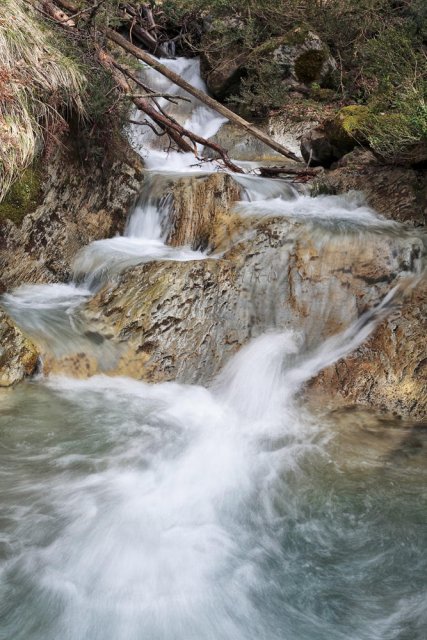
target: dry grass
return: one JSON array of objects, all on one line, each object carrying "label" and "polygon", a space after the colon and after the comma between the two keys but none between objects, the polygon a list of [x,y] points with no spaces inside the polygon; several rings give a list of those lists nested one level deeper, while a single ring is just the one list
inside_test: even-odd
[{"label": "dry grass", "polygon": [[11,185],[42,149],[46,139],[46,132],[54,131],[64,125],[63,114],[71,110],[83,116],[84,110],[81,97],[86,83],[84,74],[73,60],[62,53],[52,43],[52,33],[40,20],[35,10],[22,0],[2,0],[0,7],[0,203]]}]

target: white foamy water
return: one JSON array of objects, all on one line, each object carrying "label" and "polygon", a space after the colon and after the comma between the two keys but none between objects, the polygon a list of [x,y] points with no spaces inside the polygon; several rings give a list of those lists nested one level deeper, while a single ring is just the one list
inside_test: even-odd
[{"label": "white foamy water", "polygon": [[[408,526],[425,517],[427,494],[418,490],[425,479],[426,450],[418,448],[412,467],[400,476],[405,487],[406,501],[392,488],[397,467],[363,463],[347,476],[327,451],[334,434],[296,403],[292,361],[299,349],[298,335],[285,333],[264,335],[240,351],[211,389],[172,383],[151,385],[129,379],[97,377],[87,381],[53,379],[47,385],[29,384],[7,399],[0,418],[5,448],[1,458],[6,525],[1,539],[3,560],[0,572],[2,624],[0,638],[22,640],[139,640],[142,636],[155,640],[246,640],[249,636],[269,640],[400,639],[399,630],[411,630],[413,640],[422,640],[425,618],[427,556],[420,551],[427,540],[427,530],[411,530],[411,548],[402,546]],[[392,588],[393,575],[406,585],[405,592]],[[14,415],[13,428],[8,426],[8,415]],[[417,565],[410,562],[415,552]]]},{"label": "white foamy water", "polygon": [[[148,169],[161,171],[167,169],[171,171],[184,172],[197,169],[204,171],[210,171],[218,170],[218,164],[214,162],[199,162],[195,154],[191,153],[181,153],[169,148],[169,144],[164,148],[155,133],[146,126],[132,125],[130,129],[130,139],[134,147],[143,157]],[[162,98],[158,100],[159,105],[182,124],[184,128],[206,139],[213,137],[227,120],[192,97],[190,102],[179,100],[175,105]],[[200,63],[198,58],[190,59],[179,58],[168,60],[162,60],[162,63],[199,90],[206,92],[206,86],[200,75]],[[189,99],[188,94],[156,71],[145,68],[144,73],[144,78],[147,84],[156,92]],[[201,158],[202,148],[199,144],[196,151]]]},{"label": "white foamy water", "polygon": [[[164,242],[168,234],[168,216],[170,205],[170,195],[167,191],[159,194],[152,188],[157,174],[146,173],[139,201],[130,216],[123,236],[96,241],[87,246],[75,257],[74,278],[78,285],[38,286],[36,299],[33,298],[33,288],[24,286],[7,295],[4,302],[8,312],[26,331],[45,344],[49,341],[59,354],[67,348],[82,347],[86,339],[75,313],[79,305],[87,299],[89,290],[94,290],[132,266],[153,261],[183,261],[204,259],[206,255],[189,247],[171,247]],[[150,128],[133,126],[129,134],[135,147],[145,158],[146,168],[177,178],[185,172],[217,170],[218,166],[213,163],[200,166],[194,154],[186,154],[170,151],[168,142],[162,139],[166,148],[157,147],[158,139]],[[198,102],[180,102],[178,107],[160,98],[159,104],[192,131],[208,138],[216,133],[225,120]],[[206,88],[201,78],[198,59],[190,60],[180,58],[166,61],[170,67],[204,92]],[[156,72],[150,70],[145,72],[146,80],[155,91],[181,95],[180,90]],[[62,291],[57,296],[58,286]]]},{"label": "white foamy water", "polygon": [[236,211],[244,216],[251,215],[281,216],[297,220],[314,223],[321,226],[337,229],[352,228],[366,228],[384,230],[391,232],[401,229],[400,225],[396,222],[385,218],[369,207],[361,194],[357,192],[353,192],[340,196],[322,196],[312,197],[308,195],[292,193],[288,197],[284,197],[285,193],[281,194],[272,193],[272,197],[266,199],[261,197],[255,192],[255,197],[249,197],[247,201],[239,203],[235,206]]},{"label": "white foamy water", "polygon": [[[343,332],[306,349],[304,333],[270,331],[239,350],[209,388],[171,383],[150,385],[136,380],[99,376],[83,381],[64,378],[37,379],[10,390],[0,390],[0,491],[2,506],[0,542],[0,640],[425,640],[427,624],[427,442],[423,434],[390,419],[377,442],[372,436],[362,449],[362,427],[353,435],[345,415],[334,420],[304,405],[303,386],[314,375],[361,345],[378,324],[399,304],[404,285],[399,286]],[[170,221],[170,181],[180,175],[217,169],[217,164],[197,166],[196,156],[162,150],[154,133],[143,127],[132,129],[133,143],[146,157],[150,169],[123,236],[91,243],[76,259],[74,284],[24,286],[2,298],[2,305],[25,331],[54,352],[89,350],[108,358],[108,341],[87,331],[78,311],[98,287],[133,265],[150,261],[203,259],[205,254],[166,245]],[[384,220],[354,196],[309,198],[284,181],[237,175],[243,193],[238,209],[243,215],[282,215],[321,228],[324,241],[349,229],[395,234],[402,228]],[[203,106],[184,103],[173,106],[173,115],[204,137],[214,134],[222,122]],[[203,90],[197,61],[177,59],[166,64]],[[146,82],[159,91],[180,92],[152,71]],[[354,412],[350,424],[363,425],[363,413]]]}]

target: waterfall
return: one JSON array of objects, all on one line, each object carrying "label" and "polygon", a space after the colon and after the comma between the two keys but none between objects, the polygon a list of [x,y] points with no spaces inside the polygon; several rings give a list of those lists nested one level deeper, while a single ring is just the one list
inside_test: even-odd
[{"label": "waterfall", "polygon": [[[242,347],[208,386],[188,385],[174,381],[152,384],[123,377],[97,375],[85,380],[41,375],[0,397],[0,429],[3,435],[0,456],[1,491],[5,507],[0,545],[0,640],[424,640],[427,623],[427,492],[427,442],[424,434],[416,435],[413,447],[404,424],[389,418],[389,429],[376,436],[374,415],[366,427],[363,413],[329,415],[325,407],[308,407],[300,395],[309,378],[362,345],[384,318],[395,309],[407,286],[413,286],[421,267],[416,267],[410,275],[341,330],[321,341],[316,333],[307,346],[303,330],[279,330],[274,326]],[[132,266],[152,261],[206,261],[208,253],[168,245],[171,200],[170,185],[184,175],[203,174],[219,170],[215,162],[199,164],[193,155],[169,151],[150,128],[135,125],[128,132],[133,145],[145,159],[146,171],[138,203],[130,214],[124,235],[94,242],[77,255],[73,283],[24,286],[2,297],[2,306],[37,343],[57,354],[89,352],[109,363],[116,356],[107,339],[89,329],[82,310],[97,292]],[[246,175],[234,177],[242,192],[236,211],[245,219],[262,216],[293,220],[326,243],[348,236],[360,243],[385,235],[394,240],[408,231],[373,212],[358,195],[313,197],[285,181]],[[207,138],[215,134],[224,121],[200,103],[160,103],[189,128]],[[198,61],[179,58],[164,63],[202,90]],[[157,91],[183,97],[179,90],[154,71],[145,70],[147,83]],[[278,291],[259,286],[257,305],[266,306]],[[364,443],[363,459],[355,453],[354,440]],[[324,310],[312,308],[314,326]],[[395,455],[405,445],[405,458]],[[208,257],[219,262],[221,254]]]}]

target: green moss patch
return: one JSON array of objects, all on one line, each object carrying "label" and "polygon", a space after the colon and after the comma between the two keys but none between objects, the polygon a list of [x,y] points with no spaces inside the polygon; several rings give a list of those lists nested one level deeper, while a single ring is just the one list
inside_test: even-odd
[{"label": "green moss patch", "polygon": [[371,116],[370,108],[360,105],[352,105],[342,108],[333,119],[325,123],[325,128],[331,143],[344,152],[351,151],[358,143],[362,144],[366,143],[366,137],[364,133],[366,129],[366,124]]},{"label": "green moss patch", "polygon": [[322,49],[317,50],[313,49],[304,52],[295,60],[295,73],[299,81],[306,83],[310,83],[315,81],[320,77],[323,66],[327,58],[327,52]]},{"label": "green moss patch", "polygon": [[35,210],[37,206],[41,203],[42,195],[42,176],[40,168],[28,167],[23,173],[20,179],[14,183],[0,204],[0,218],[7,218],[16,224],[20,224],[25,216]]},{"label": "green moss patch", "polygon": [[340,110],[337,116],[337,121],[345,133],[352,136],[357,135],[357,133],[364,125],[370,116],[370,111],[369,107],[361,105],[349,105],[351,106],[344,107]]},{"label": "green moss patch", "polygon": [[283,46],[288,47],[294,47],[304,44],[309,36],[310,32],[308,27],[298,27],[284,35],[270,38],[262,44],[254,49],[251,55],[252,58],[269,58],[274,51]]}]

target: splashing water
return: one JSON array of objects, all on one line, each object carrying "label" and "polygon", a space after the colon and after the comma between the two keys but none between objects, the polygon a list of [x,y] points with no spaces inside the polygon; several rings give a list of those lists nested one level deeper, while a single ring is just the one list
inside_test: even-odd
[{"label": "splashing water", "polygon": [[[332,417],[305,407],[300,395],[305,383],[316,373],[362,344],[382,319],[395,308],[404,292],[403,283],[340,334],[304,351],[304,334],[271,331],[241,348],[209,388],[171,383],[151,385],[135,380],[99,376],[83,381],[43,376],[0,395],[0,490],[3,507],[0,543],[0,640],[368,640],[425,640],[427,624],[427,442],[424,434],[389,418],[388,429],[375,438],[375,415],[365,430],[362,412]],[[194,168],[195,156],[165,151],[149,129],[133,128],[130,133],[134,146],[147,156],[147,173],[139,201],[128,222],[124,236],[98,241],[83,250],[75,262],[75,284],[25,286],[3,297],[2,304],[26,332],[55,351],[87,349],[97,336],[88,336],[79,309],[100,286],[134,264],[156,260],[198,260],[207,257],[186,247],[167,246],[170,201],[168,186],[177,174],[216,170],[213,164]],[[237,176],[243,198],[236,208],[243,215],[287,216],[322,229],[323,236],[352,232],[401,233],[401,228],[381,218],[353,196],[310,198],[283,181]],[[182,102],[172,106],[172,114],[205,138],[214,135],[223,121],[201,104]],[[196,60],[167,60],[167,64],[193,84],[204,90]],[[181,93],[153,71],[146,82],[158,92]],[[109,351],[106,344],[92,347]]]},{"label": "splashing water", "polygon": [[427,442],[419,441],[411,467],[396,468],[374,458],[344,475],[340,462],[327,453],[335,433],[297,406],[292,399],[296,386],[287,387],[296,370],[288,363],[298,351],[298,338],[292,334],[273,334],[260,337],[240,352],[211,389],[167,383],[153,386],[132,380],[97,377],[83,382],[60,379],[26,385],[7,398],[0,421],[4,436],[2,460],[5,513],[1,574],[3,623],[0,639],[51,640],[182,639],[242,640],[252,636],[269,640],[353,639],[378,640],[409,638],[421,640],[426,620],[425,610],[427,557],[421,551],[427,540],[426,520],[427,494],[425,490]]}]

